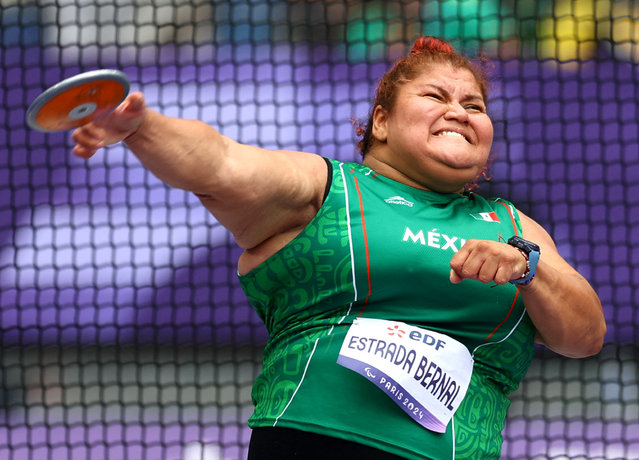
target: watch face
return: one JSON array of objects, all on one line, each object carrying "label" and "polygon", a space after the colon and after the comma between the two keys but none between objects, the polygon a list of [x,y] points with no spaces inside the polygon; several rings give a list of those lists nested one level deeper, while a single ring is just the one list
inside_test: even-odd
[{"label": "watch face", "polygon": [[533,252],[539,252],[539,246],[536,244],[526,240],[517,236],[513,236],[508,240],[508,244],[509,244],[523,250],[528,253]]}]

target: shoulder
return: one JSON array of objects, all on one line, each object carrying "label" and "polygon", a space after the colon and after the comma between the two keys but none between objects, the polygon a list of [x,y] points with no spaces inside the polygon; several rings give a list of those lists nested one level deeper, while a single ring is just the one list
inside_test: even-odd
[{"label": "shoulder", "polygon": [[523,238],[527,239],[536,243],[550,248],[554,251],[557,251],[555,243],[547,230],[540,224],[533,219],[522,212],[518,211],[520,218]]},{"label": "shoulder", "polygon": [[491,204],[495,210],[503,213],[511,219],[513,224],[522,237],[535,242],[540,242],[551,245],[554,249],[555,245],[550,235],[540,224],[517,208],[513,203],[505,199],[498,197],[492,197],[487,199]]}]

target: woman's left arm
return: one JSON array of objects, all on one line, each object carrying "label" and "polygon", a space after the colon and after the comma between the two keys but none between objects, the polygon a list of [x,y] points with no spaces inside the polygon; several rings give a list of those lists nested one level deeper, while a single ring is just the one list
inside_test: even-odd
[{"label": "woman's left arm", "polygon": [[[571,357],[584,357],[594,355],[601,350],[606,330],[605,320],[599,298],[586,279],[582,276],[561,257],[552,238],[538,223],[520,212],[523,238],[540,246],[540,257],[535,276],[528,285],[519,285],[519,290],[528,313],[536,327],[537,332],[535,340],[560,354]],[[519,278],[526,268],[526,260],[518,249],[506,243],[488,240],[469,239],[451,259],[450,282],[457,284],[468,278],[486,283],[506,284],[511,280]]]},{"label": "woman's left arm", "polygon": [[556,352],[566,356],[579,358],[596,354],[601,350],[606,330],[606,325],[600,300],[588,281],[560,256],[554,242],[550,236],[537,222],[520,212],[523,238],[539,245],[541,254],[535,277],[528,285],[519,286],[520,292],[528,313],[537,329],[536,342],[544,345]]}]

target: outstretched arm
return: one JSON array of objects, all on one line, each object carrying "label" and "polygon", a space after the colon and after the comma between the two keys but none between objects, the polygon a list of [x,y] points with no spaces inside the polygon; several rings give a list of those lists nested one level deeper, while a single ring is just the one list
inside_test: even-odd
[{"label": "outstretched arm", "polygon": [[254,248],[270,238],[293,228],[303,226],[310,221],[320,207],[326,180],[326,164],[321,157],[308,153],[285,151],[271,151],[238,143],[222,135],[210,126],[199,121],[166,117],[148,108],[141,93],[132,93],[114,112],[99,120],[79,128],[72,135],[76,143],[74,153],[83,158],[89,158],[102,147],[124,141],[146,168],[168,185],[190,191],[196,194],[222,225],[229,229],[240,246],[245,249]]},{"label": "outstretched arm", "polygon": [[[585,357],[598,353],[602,347],[606,326],[600,300],[588,282],[560,256],[551,237],[539,224],[520,212],[523,238],[540,245],[541,255],[535,278],[527,285],[518,286],[528,313],[537,329],[536,341],[563,355],[571,357]],[[513,279],[519,278],[526,268],[525,259],[517,249],[505,243],[483,240],[470,240],[451,258],[451,282],[458,283],[465,279],[473,279],[488,283],[504,284]]]}]

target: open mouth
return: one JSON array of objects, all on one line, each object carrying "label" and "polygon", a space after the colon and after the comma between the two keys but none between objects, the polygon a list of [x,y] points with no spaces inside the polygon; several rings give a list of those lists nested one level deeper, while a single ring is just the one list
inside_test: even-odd
[{"label": "open mouth", "polygon": [[450,136],[457,137],[461,138],[465,140],[469,143],[472,143],[469,138],[464,135],[464,134],[454,131],[447,130],[443,130],[438,132],[434,134],[435,137],[439,137]]}]

